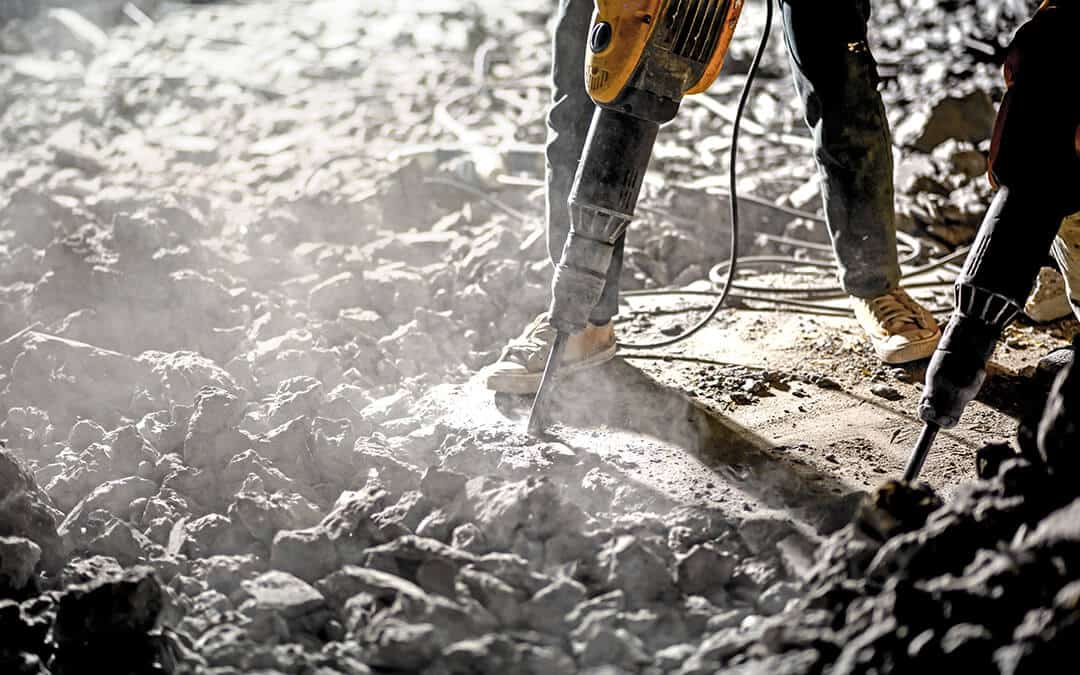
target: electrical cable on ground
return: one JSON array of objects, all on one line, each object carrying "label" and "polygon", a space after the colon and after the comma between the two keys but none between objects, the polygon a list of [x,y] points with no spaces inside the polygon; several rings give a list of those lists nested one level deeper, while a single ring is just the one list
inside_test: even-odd
[{"label": "electrical cable on ground", "polygon": [[716,300],[708,314],[695,325],[680,335],[664,340],[647,343],[631,343],[619,341],[619,346],[625,349],[636,350],[657,349],[683,342],[704,329],[721,311],[730,292],[734,281],[738,262],[739,210],[739,200],[737,188],[738,160],[738,145],[741,122],[747,105],[752,87],[767,48],[772,26],[774,9],[772,0],[765,0],[766,12],[765,22],[759,46],[751,63],[740,97],[733,122],[729,164],[729,201],[731,225],[730,232],[730,256],[727,262],[727,271],[723,285],[717,293]]}]

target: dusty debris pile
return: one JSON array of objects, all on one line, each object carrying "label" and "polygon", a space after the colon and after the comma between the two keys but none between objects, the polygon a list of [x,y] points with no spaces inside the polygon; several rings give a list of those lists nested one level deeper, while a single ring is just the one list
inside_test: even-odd
[{"label": "dusty debris pile", "polygon": [[[766,620],[748,632],[714,635],[716,660],[697,672],[740,663],[749,672],[903,673],[948,668],[1013,675],[1054,671],[1069,660],[1080,632],[1080,507],[1076,489],[1076,423],[1060,416],[1057,424],[1045,426],[1036,444],[1034,433],[1022,434],[1022,452],[1002,444],[983,447],[977,458],[981,480],[965,485],[944,505],[928,487],[889,483],[865,503],[856,521],[830,538],[821,548],[805,596],[790,611]],[[1075,398],[1075,380],[1066,395]]]},{"label": "dusty debris pile", "polygon": [[[7,600],[0,601],[4,632],[20,639],[5,642],[0,657],[5,672],[78,672],[79,664],[104,659],[122,644],[125,663],[109,658],[115,672],[316,672],[366,673],[370,670],[445,672],[565,672],[611,664],[633,671],[649,665],[675,671],[710,634],[779,612],[799,594],[777,545],[803,542],[791,522],[754,518],[737,527],[702,510],[683,509],[661,519],[650,514],[593,517],[566,499],[555,483],[542,477],[515,481],[431,469],[424,471],[356,447],[341,452],[353,470],[379,473],[360,489],[340,491],[330,504],[292,467],[281,470],[252,450],[234,454],[227,465],[212,468],[224,477],[251,470],[218,501],[205,487],[213,479],[188,466],[174,466],[161,483],[133,475],[107,481],[76,503],[63,523],[9,450],[3,452],[6,500],[0,523],[11,536],[0,539],[0,565]],[[64,567],[50,573],[41,549],[62,543]]]}]

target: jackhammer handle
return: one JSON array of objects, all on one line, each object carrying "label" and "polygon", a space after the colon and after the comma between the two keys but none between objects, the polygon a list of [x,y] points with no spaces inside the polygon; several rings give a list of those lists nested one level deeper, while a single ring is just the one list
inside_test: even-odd
[{"label": "jackhammer handle", "polygon": [[548,424],[548,415],[550,404],[550,399],[553,393],[557,370],[567,343],[569,334],[559,329],[555,337],[535,399],[532,406],[528,423],[528,434],[535,436],[541,436],[546,431]]},{"label": "jackhammer handle", "polygon": [[940,426],[932,422],[926,422],[906,467],[903,480],[908,483],[914,482],[919,476],[931,448],[940,430]]}]

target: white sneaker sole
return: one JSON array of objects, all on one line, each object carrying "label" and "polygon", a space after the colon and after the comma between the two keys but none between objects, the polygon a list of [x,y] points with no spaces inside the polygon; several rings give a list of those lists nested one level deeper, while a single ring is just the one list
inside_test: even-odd
[{"label": "white sneaker sole", "polygon": [[892,348],[874,343],[874,348],[877,355],[882,362],[889,365],[901,365],[929,358],[934,352],[942,336],[940,330],[932,336],[911,342],[899,348]]},{"label": "white sneaker sole", "polygon": [[[539,387],[543,372],[508,372],[496,370],[487,374],[485,382],[488,389],[501,393],[520,395],[535,395]],[[612,345],[579,361],[561,364],[559,374],[570,374],[598,366],[608,362],[613,359],[617,351],[617,344]]]}]

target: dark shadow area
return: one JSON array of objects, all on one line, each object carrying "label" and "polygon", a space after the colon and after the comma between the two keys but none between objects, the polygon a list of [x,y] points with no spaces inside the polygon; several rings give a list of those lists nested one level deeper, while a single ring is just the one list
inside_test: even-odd
[{"label": "dark shadow area", "polygon": [[995,370],[992,364],[987,379],[976,399],[988,406],[1019,421],[1041,413],[1052,384],[1052,378],[1036,376],[1032,377],[1017,376]]},{"label": "dark shadow area", "polygon": [[[833,476],[791,458],[764,438],[715,411],[691,399],[681,391],[661,384],[620,358],[606,366],[564,378],[559,382],[552,408],[552,420],[568,426],[589,428],[605,426],[654,438],[688,452],[712,470],[725,482],[735,482],[738,488],[770,507],[788,509],[822,532],[831,532],[849,522],[861,495]],[[552,430],[552,439],[565,443],[556,425]],[[517,404],[527,408],[531,399],[519,398]]]},{"label": "dark shadow area", "polygon": [[[989,365],[987,379],[976,398],[980,402],[997,411],[1014,419],[1020,420],[1033,411],[1040,410],[1052,383],[1036,377],[1025,377],[1012,375],[999,370],[992,361]],[[901,367],[909,374],[912,382],[925,382],[929,361],[925,360]]]}]

